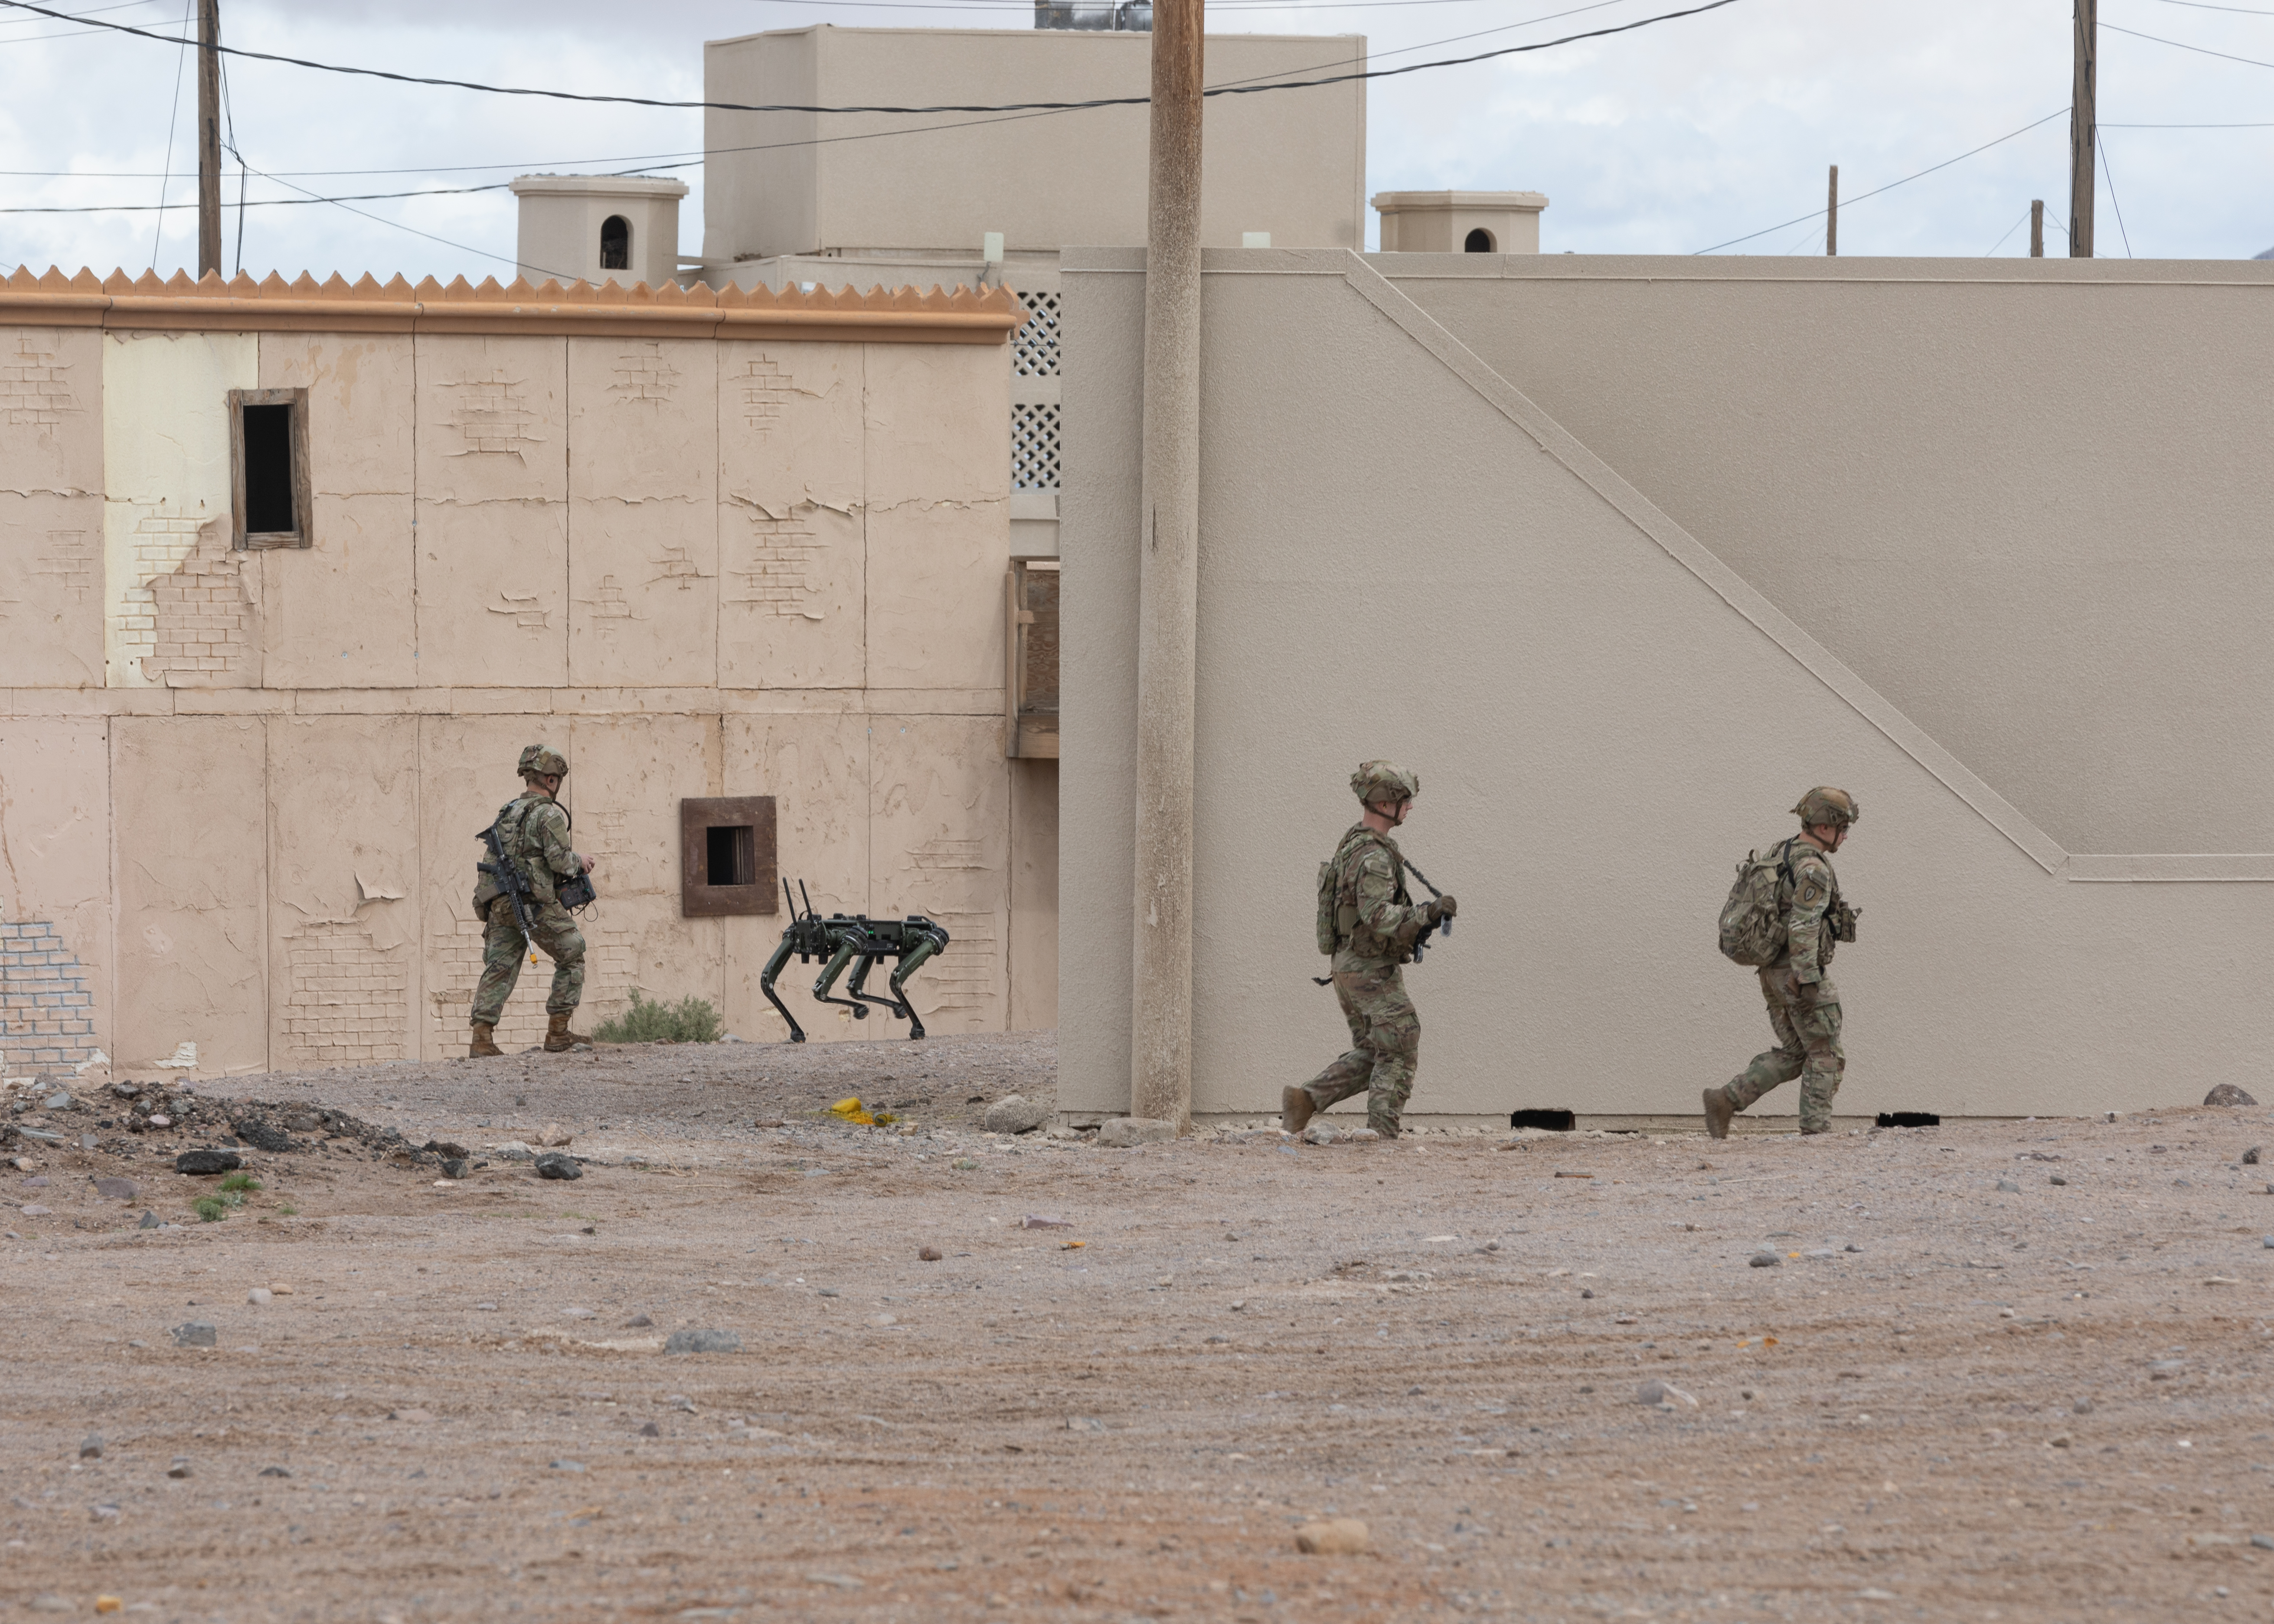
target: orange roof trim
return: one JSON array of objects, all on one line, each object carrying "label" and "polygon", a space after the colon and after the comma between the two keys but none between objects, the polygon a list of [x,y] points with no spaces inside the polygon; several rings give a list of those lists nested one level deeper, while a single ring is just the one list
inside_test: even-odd
[{"label": "orange roof trim", "polygon": [[23,267],[0,282],[0,323],[131,330],[398,332],[1000,344],[1028,314],[1010,289],[872,289],[865,293],[681,286],[554,282],[468,284],[461,275],[444,286],[430,276],[413,285],[398,274],[383,284],[366,273],[351,284],[336,274],[320,283],[305,272],[290,283],[275,273],[258,282],[243,273],[226,282],[215,273],[195,281],[181,271],[162,281],[152,270],[131,278],[121,269],[101,280],[87,268],[68,278],[55,267],[38,277]]}]

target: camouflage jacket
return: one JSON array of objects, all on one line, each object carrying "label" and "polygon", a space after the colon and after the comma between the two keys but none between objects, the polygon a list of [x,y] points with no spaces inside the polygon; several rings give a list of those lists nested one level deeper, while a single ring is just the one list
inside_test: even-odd
[{"label": "camouflage jacket", "polygon": [[[532,786],[501,809],[497,816],[501,842],[508,861],[514,862],[527,881],[532,896],[538,903],[555,902],[557,883],[581,872],[581,860],[569,844],[570,822],[567,812],[552,798]],[[493,900],[507,893],[493,875],[480,874],[472,905],[477,914],[483,914]],[[486,845],[482,847],[480,861],[488,861]]]},{"label": "camouflage jacket", "polygon": [[1796,838],[1790,844],[1789,878],[1781,878],[1779,896],[1787,921],[1787,944],[1774,964],[1790,966],[1797,981],[1805,984],[1828,981],[1828,968],[1834,953],[1835,941],[1830,916],[1841,906],[1839,887],[1828,854]]},{"label": "camouflage jacket", "polygon": [[1337,926],[1340,944],[1331,961],[1335,973],[1377,968],[1404,962],[1423,927],[1425,904],[1415,905],[1404,888],[1403,856],[1394,840],[1359,823],[1345,834],[1332,860],[1336,873]]}]

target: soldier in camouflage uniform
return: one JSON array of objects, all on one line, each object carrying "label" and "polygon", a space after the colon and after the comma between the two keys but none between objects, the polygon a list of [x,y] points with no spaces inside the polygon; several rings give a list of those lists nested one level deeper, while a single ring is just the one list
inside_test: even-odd
[{"label": "soldier in camouflage uniform", "polygon": [[1325,946],[1329,928],[1326,889],[1331,882],[1332,984],[1352,1034],[1353,1047],[1306,1085],[1283,1089],[1283,1127],[1299,1132],[1315,1112],[1360,1092],[1368,1094],[1368,1125],[1385,1139],[1396,1139],[1417,1067],[1419,1024],[1399,970],[1418,938],[1457,911],[1450,894],[1417,906],[1404,888],[1404,859],[1389,831],[1404,822],[1419,791],[1419,778],[1384,760],[1362,763],[1350,782],[1363,804],[1362,820],[1344,835],[1321,879],[1321,944]]},{"label": "soldier in camouflage uniform", "polygon": [[1744,1071],[1722,1086],[1705,1090],[1703,1102],[1708,1132],[1715,1139],[1726,1138],[1733,1117],[1783,1082],[1800,1077],[1799,1124],[1804,1136],[1830,1132],[1832,1107],[1844,1071],[1840,995],[1828,973],[1836,942],[1855,940],[1855,910],[1841,901],[1830,859],[1861,814],[1855,798],[1839,788],[1812,788],[1795,808],[1803,831],[1785,843],[1788,867],[1779,878],[1779,899],[1785,911],[1786,941],[1777,958],[1758,970],[1759,979],[1778,1047],[1756,1056]]},{"label": "soldier in camouflage uniform", "polygon": [[486,924],[484,966],[472,1004],[470,1057],[500,1055],[493,1031],[532,942],[553,959],[555,966],[546,1006],[550,1020],[543,1049],[558,1053],[591,1041],[589,1036],[570,1030],[570,1019],[582,997],[586,944],[572,917],[556,898],[559,883],[591,870],[592,861],[570,848],[568,816],[555,799],[568,766],[559,752],[534,744],[523,751],[517,765],[524,784],[523,793],[500,810],[496,824],[504,854],[528,883],[531,930],[524,936],[511,898],[491,874],[482,873],[473,898],[473,908]]}]

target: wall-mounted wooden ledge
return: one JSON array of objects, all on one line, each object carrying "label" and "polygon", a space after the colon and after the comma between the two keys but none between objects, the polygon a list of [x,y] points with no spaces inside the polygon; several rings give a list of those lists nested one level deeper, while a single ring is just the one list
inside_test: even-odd
[{"label": "wall-mounted wooden ledge", "polygon": [[382,285],[367,274],[350,284],[336,274],[320,284],[305,274],[289,284],[279,276],[190,279],[183,271],[162,282],[153,272],[98,279],[87,268],[68,278],[54,267],[37,278],[23,267],[0,282],[0,324],[134,331],[299,331],[890,342],[1000,344],[1028,314],[1008,288],[851,291],[693,287],[544,282],[469,285],[462,276],[444,286],[429,277],[413,285],[398,274]]}]

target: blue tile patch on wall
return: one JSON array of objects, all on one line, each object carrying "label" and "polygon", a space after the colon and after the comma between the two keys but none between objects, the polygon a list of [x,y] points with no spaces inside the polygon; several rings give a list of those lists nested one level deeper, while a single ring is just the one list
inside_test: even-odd
[{"label": "blue tile patch on wall", "polygon": [[0,1052],[9,1068],[79,1064],[95,1053],[92,1000],[85,967],[67,948],[50,921],[0,922]]}]

